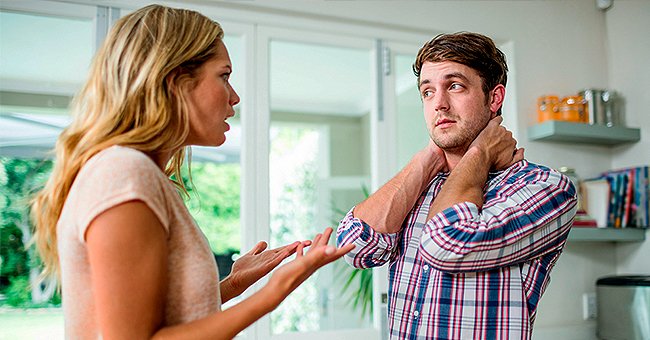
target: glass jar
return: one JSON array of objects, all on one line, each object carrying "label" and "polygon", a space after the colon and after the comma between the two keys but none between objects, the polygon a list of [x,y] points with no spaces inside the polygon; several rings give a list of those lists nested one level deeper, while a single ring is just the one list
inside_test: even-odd
[{"label": "glass jar", "polygon": [[543,122],[549,120],[556,120],[557,118],[559,102],[559,97],[554,95],[547,95],[545,96],[539,96],[537,102],[538,122]]},{"label": "glass jar", "polygon": [[588,122],[588,118],[585,113],[585,103],[584,99],[580,96],[568,96],[564,97],[559,105],[558,115],[558,119],[564,121],[571,122],[586,123]]},{"label": "glass jar", "polygon": [[574,185],[577,195],[577,207],[578,211],[582,211],[582,203],[580,185],[581,181],[579,177],[575,171],[575,169],[568,167],[560,167],[559,172],[566,176],[571,180]]}]

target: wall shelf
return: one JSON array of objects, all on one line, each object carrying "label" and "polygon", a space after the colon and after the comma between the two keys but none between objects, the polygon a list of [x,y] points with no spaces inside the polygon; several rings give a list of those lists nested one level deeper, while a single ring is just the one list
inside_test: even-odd
[{"label": "wall shelf", "polygon": [[611,146],[626,143],[636,142],[640,140],[640,129],[636,128],[620,127],[609,127],[602,125],[592,125],[581,123],[575,123],[551,120],[532,126],[528,127],[528,138],[532,141],[550,141],[607,145]]},{"label": "wall shelf", "polygon": [[640,242],[645,240],[645,234],[648,229],[632,228],[598,228],[578,227],[574,227],[570,230],[568,241],[591,242]]}]

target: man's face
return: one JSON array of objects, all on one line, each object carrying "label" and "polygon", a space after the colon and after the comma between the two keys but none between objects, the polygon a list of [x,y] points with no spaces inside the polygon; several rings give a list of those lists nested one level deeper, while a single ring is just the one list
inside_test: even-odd
[{"label": "man's face", "polygon": [[430,136],[437,146],[446,151],[464,153],[483,128],[487,125],[488,121],[496,115],[496,110],[490,110],[495,105],[490,105],[492,100],[488,101],[482,89],[482,81],[477,72],[470,67],[454,62],[447,61],[443,62],[425,62],[422,66],[420,74],[420,93],[423,103],[425,119]]}]

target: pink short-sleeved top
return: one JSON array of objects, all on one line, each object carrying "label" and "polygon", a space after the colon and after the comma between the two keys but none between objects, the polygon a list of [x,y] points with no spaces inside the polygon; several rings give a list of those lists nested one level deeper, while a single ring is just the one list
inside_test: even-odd
[{"label": "pink short-sleeved top", "polygon": [[114,146],[95,154],[81,169],[70,190],[57,225],[58,247],[61,267],[62,301],[64,313],[66,338],[79,339],[96,339],[101,337],[95,317],[95,308],[85,236],[89,224],[101,213],[124,202],[137,200],[145,203],[156,215],[167,233],[168,257],[167,293],[165,299],[164,326],[184,323],[201,318],[220,309],[221,304],[217,266],[207,240],[190,215],[174,185],[146,154],[128,147]]}]

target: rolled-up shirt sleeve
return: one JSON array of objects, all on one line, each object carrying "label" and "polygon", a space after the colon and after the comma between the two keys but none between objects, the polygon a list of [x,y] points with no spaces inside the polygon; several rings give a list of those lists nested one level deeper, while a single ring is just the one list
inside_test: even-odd
[{"label": "rolled-up shirt sleeve", "polygon": [[433,216],[427,223],[420,241],[420,250],[424,259],[439,270],[451,272],[468,272],[483,271],[501,267],[514,265],[551,252],[561,250],[565,242],[576,211],[576,193],[575,188],[568,178],[556,172],[539,171],[500,185],[486,193],[486,200],[481,212],[475,204],[468,202],[458,203]]},{"label": "rolled-up shirt sleeve", "polygon": [[340,222],[337,231],[337,247],[342,247],[348,244],[354,244],[356,247],[344,256],[345,261],[354,267],[363,269],[381,266],[389,261],[394,254],[399,233],[387,234],[376,232],[373,228],[360,219],[354,216],[354,206]]}]

